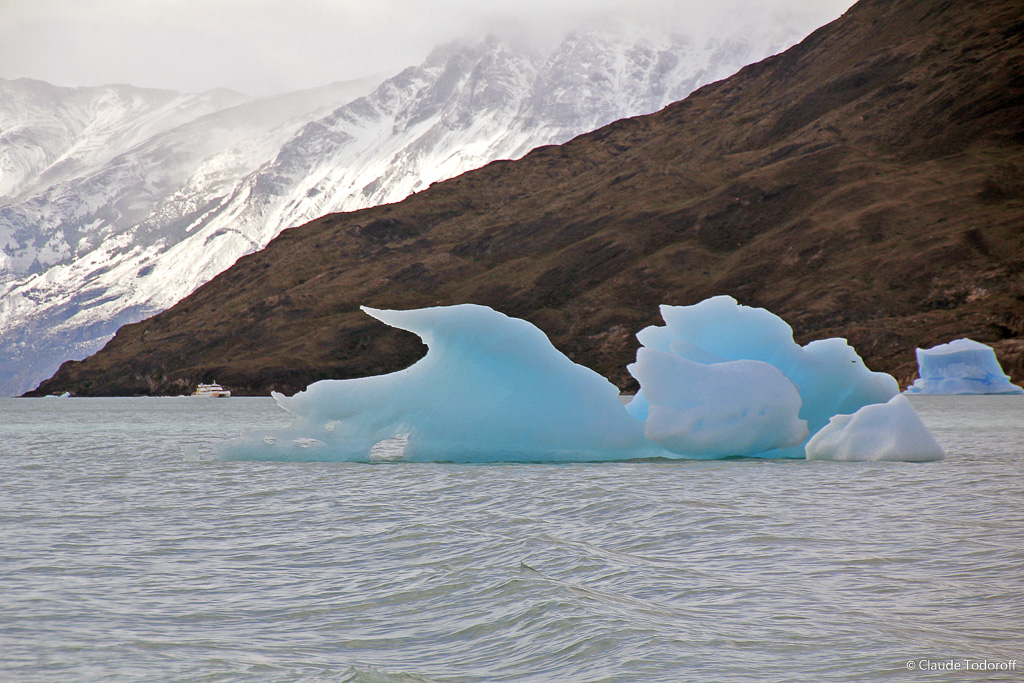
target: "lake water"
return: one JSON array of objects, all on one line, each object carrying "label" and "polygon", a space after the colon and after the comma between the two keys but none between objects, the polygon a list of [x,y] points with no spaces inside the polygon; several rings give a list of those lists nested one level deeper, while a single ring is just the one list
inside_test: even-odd
[{"label": "lake water", "polygon": [[285,427],[291,420],[268,399],[0,399],[0,678],[4,681],[616,681],[1021,681],[1024,677],[1024,397],[914,397],[913,403],[947,453],[946,461],[926,464],[732,461],[663,461],[568,465],[351,464],[219,462],[209,444],[258,427]]}]

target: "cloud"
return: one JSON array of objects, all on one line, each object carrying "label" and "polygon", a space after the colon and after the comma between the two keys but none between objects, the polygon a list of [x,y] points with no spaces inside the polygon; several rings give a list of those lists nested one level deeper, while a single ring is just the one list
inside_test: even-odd
[{"label": "cloud", "polygon": [[553,41],[572,28],[631,24],[666,26],[689,32],[747,15],[789,22],[804,33],[840,15],[853,0],[731,0],[723,3],[706,0],[463,0],[332,0],[17,0],[0,0],[0,78],[34,77],[61,85],[92,85],[115,82],[188,91],[227,87],[254,94],[269,94],[378,74],[388,75],[419,62],[438,43],[492,33]]}]

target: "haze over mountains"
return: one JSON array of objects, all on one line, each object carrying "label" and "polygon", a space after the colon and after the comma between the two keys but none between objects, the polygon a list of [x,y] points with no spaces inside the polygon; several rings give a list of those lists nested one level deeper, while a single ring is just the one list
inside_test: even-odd
[{"label": "haze over mountains", "polygon": [[79,89],[59,88],[35,81],[0,81],[0,392],[0,396],[21,393],[51,374],[62,361],[95,352],[122,325],[164,310],[232,264],[240,256],[263,247],[282,230],[328,213],[392,202],[495,159],[515,159],[537,146],[559,143],[623,117],[655,111],[705,84],[795,42],[807,28],[788,25],[736,27],[736,34],[697,41],[680,36],[573,33],[548,54],[494,40],[440,47],[423,63],[381,83],[346,83],[255,101],[225,90],[190,96],[121,86]]}]

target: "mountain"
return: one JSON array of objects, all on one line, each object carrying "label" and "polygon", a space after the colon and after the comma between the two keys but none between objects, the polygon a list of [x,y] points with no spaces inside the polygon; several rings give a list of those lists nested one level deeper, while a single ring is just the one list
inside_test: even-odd
[{"label": "mountain", "polygon": [[204,115],[243,102],[246,98],[242,95],[226,90],[184,95],[174,92],[119,85],[85,88],[62,88],[31,79],[0,80],[0,195],[6,204],[34,194],[68,179],[92,173],[117,156],[150,137]]},{"label": "mountain", "polygon": [[[123,106],[107,125],[125,142],[56,173],[57,161],[40,173],[53,182],[10,179],[17,192],[0,204],[0,394],[20,393],[53,372],[62,361],[95,352],[120,326],[166,309],[242,257],[262,247],[284,229],[326,214],[397,201],[436,182],[497,159],[515,159],[539,145],[559,143],[623,117],[655,111],[704,84],[791,44],[802,34],[783,22],[700,41],[683,36],[641,37],[626,34],[573,33],[551,52],[512,47],[496,39],[440,47],[421,66],[407,69],[360,98],[346,85],[227,106],[208,113],[190,104],[198,116],[176,126],[143,125]],[[1,108],[0,131],[17,131],[22,140],[42,139],[47,127],[19,119],[20,106]],[[130,91],[150,119],[173,105],[173,95]],[[78,94],[33,83],[62,106]],[[20,82],[4,82],[0,94],[5,101]],[[36,156],[35,173],[57,153]],[[226,93],[220,104],[233,104]]]},{"label": "mountain", "polygon": [[423,353],[418,341],[369,319],[357,307],[404,308],[464,302],[482,303],[538,324],[566,354],[629,389],[625,365],[635,357],[635,331],[658,321],[658,303],[689,304],[715,294],[730,294],[747,304],[766,307],[793,324],[798,340],[846,336],[873,369],[893,372],[904,385],[914,376],[913,349],[964,336],[992,345],[1017,383],[1024,377],[1024,20],[1016,0],[865,0],[785,53],[758,62],[652,115],[620,121],[559,146],[543,146],[517,161],[494,162],[389,205],[325,217],[282,234],[161,315],[121,329],[102,351],[82,362],[68,362],[38,391],[89,394],[181,393],[201,380],[216,379],[239,392],[294,391],[317,379],[376,374],[406,366]]},{"label": "mountain", "polygon": [[[167,254],[191,236],[189,224],[198,210],[214,201],[217,192],[269,158],[311,117],[321,116],[373,86],[363,83],[344,83],[259,101],[222,90],[196,96],[118,86],[94,88],[58,88],[36,81],[0,81],[0,162],[10,195],[0,202],[0,396],[20,391],[37,383],[40,375],[69,357],[82,357],[100,347],[122,323],[166,307],[233,262],[244,251],[209,251],[188,262],[198,273],[166,266]],[[182,201],[182,194],[198,184],[209,196],[193,193]],[[149,282],[137,277],[148,268]],[[248,240],[249,251],[260,245]]]}]

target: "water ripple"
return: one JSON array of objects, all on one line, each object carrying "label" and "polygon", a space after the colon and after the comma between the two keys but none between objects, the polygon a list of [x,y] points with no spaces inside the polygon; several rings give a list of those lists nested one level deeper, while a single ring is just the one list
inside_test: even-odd
[{"label": "water ripple", "polygon": [[360,683],[506,681],[905,681],[907,660],[926,658],[1021,658],[1020,604],[1024,604],[1024,401],[979,401],[914,401],[950,456],[941,463],[649,462],[566,465],[223,463],[204,456],[211,442],[284,419],[267,400],[208,403],[180,399],[3,401],[0,429],[0,573],[0,665],[6,681],[321,680]]}]

